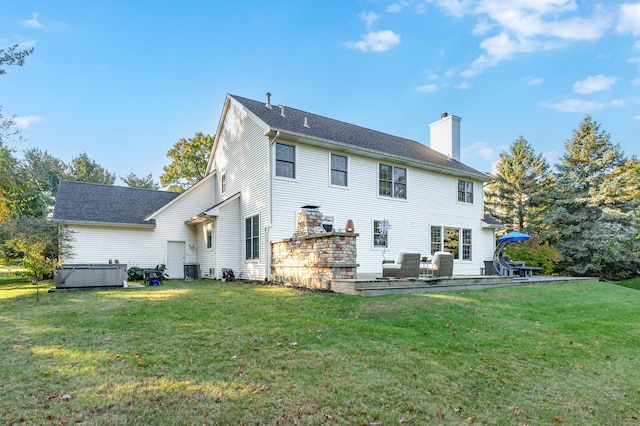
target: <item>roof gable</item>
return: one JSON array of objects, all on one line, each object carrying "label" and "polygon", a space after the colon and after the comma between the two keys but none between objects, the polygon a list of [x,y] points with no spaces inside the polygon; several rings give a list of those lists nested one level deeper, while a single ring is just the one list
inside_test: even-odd
[{"label": "roof gable", "polygon": [[490,179],[487,175],[428,147],[416,141],[391,135],[352,124],[325,117],[286,106],[272,106],[268,108],[265,103],[233,95],[229,95],[265,123],[273,130],[304,136],[314,139],[319,139],[356,148],[360,150],[386,155],[407,160],[440,170],[472,177],[485,181]]},{"label": "roof gable", "polygon": [[145,221],[146,217],[180,195],[172,192],[107,185],[72,181],[61,181],[57,194],[53,218],[59,220],[69,222],[82,222],[112,224],[141,225],[153,225],[154,221]]}]

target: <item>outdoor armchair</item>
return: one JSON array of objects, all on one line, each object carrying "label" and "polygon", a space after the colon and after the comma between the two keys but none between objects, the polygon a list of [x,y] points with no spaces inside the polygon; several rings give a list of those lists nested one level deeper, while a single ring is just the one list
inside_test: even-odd
[{"label": "outdoor armchair", "polygon": [[439,251],[435,252],[429,269],[432,274],[434,278],[449,277],[453,276],[453,256],[450,252]]},{"label": "outdoor armchair", "polygon": [[403,278],[412,277],[418,277],[420,270],[420,253],[404,251],[400,251],[392,263],[383,263],[383,277]]}]

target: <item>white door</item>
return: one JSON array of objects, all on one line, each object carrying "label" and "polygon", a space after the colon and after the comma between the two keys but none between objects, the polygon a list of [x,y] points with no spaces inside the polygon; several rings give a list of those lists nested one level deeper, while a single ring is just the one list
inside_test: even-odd
[{"label": "white door", "polygon": [[184,241],[169,241],[167,245],[167,258],[166,273],[170,279],[184,279],[184,267],[186,246]]}]

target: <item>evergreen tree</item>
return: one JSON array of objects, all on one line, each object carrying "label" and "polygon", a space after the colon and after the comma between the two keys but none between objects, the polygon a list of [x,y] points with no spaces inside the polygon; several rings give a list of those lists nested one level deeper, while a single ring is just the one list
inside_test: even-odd
[{"label": "evergreen tree", "polygon": [[609,279],[625,278],[633,274],[640,260],[640,242],[636,238],[638,230],[637,211],[637,198],[634,202],[630,188],[632,176],[629,163],[618,144],[613,144],[609,134],[600,130],[600,124],[587,115],[565,145],[566,151],[557,168],[557,183],[554,194],[555,200],[551,214],[546,219],[550,226],[547,236],[562,255],[559,266],[562,272],[580,276],[596,276]]},{"label": "evergreen tree", "polygon": [[159,186],[153,179],[151,174],[143,177],[139,177],[132,172],[127,175],[126,179],[120,175],[121,182],[122,181],[129,187],[134,188],[151,189],[158,190]]},{"label": "evergreen tree", "polygon": [[527,140],[520,136],[510,147],[509,152],[501,152],[496,171],[492,176],[493,180],[485,188],[485,208],[487,213],[504,224],[505,233],[513,231],[527,232],[537,235],[540,231],[540,222],[545,209],[548,205],[547,196],[552,179],[548,164],[541,154],[537,154]]}]

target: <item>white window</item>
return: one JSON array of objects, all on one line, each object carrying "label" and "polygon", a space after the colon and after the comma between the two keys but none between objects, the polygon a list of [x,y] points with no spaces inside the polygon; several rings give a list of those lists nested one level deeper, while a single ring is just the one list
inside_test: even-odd
[{"label": "white window", "polygon": [[280,143],[276,143],[276,176],[291,178],[296,178],[295,167],[295,147],[290,145]]},{"label": "white window", "polygon": [[211,250],[212,246],[212,234],[213,224],[208,222],[205,226],[206,244],[206,248]]},{"label": "white window", "polygon": [[259,219],[259,215],[246,218],[245,225],[246,251],[246,259],[248,260],[259,259],[259,232],[260,228]]},{"label": "white window", "polygon": [[458,180],[458,202],[473,203],[474,201],[474,186],[473,182],[462,180]]},{"label": "white window", "polygon": [[348,161],[347,157],[335,154],[331,154],[331,185],[345,186],[346,187],[348,183],[347,177],[348,173],[347,171]]},{"label": "white window", "polygon": [[221,176],[221,193],[224,194],[226,193],[227,187],[226,176],[226,172],[223,172]]},{"label": "white window", "polygon": [[388,222],[385,220],[373,220],[373,243],[374,247],[388,248]]},{"label": "white window", "polygon": [[437,251],[443,251],[451,253],[455,259],[467,260],[468,261],[472,260],[472,229],[448,227],[432,226],[431,229],[431,254],[433,254]]},{"label": "white window", "polygon": [[379,195],[382,196],[405,199],[407,198],[407,173],[406,169],[389,165],[379,164]]}]

